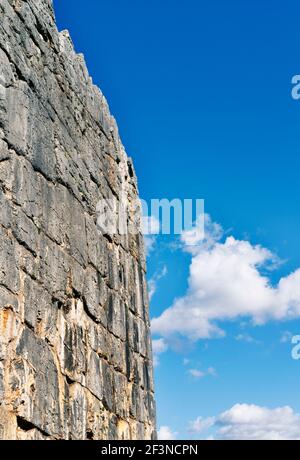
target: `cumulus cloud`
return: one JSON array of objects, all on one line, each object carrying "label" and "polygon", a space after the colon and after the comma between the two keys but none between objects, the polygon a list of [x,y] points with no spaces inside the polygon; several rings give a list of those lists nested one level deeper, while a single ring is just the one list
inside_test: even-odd
[{"label": "cumulus cloud", "polygon": [[166,426],[162,426],[158,431],[158,440],[167,441],[172,440],[176,440],[177,434],[178,434],[177,432],[173,432],[170,427]]},{"label": "cumulus cloud", "polygon": [[157,339],[152,341],[153,353],[153,362],[155,367],[159,365],[159,357],[160,355],[168,350],[168,345],[165,341],[164,339]]},{"label": "cumulus cloud", "polygon": [[236,404],[230,409],[215,417],[203,418],[199,417],[194,421],[190,423],[189,431],[195,434],[200,434],[211,427],[216,430],[214,437],[215,439],[234,440],[300,440],[300,414],[295,413],[291,407],[287,406],[271,409],[261,406],[245,404]]},{"label": "cumulus cloud", "polygon": [[[220,225],[214,224],[207,215],[205,238],[201,240],[196,232],[193,236],[190,232],[182,235],[182,241],[186,250],[192,254],[188,284],[188,289],[185,295],[177,300],[158,317],[153,319],[152,324],[153,333],[168,338],[177,334],[187,337],[194,341],[207,338],[221,337],[225,335],[219,324],[220,321],[240,320],[244,318],[249,318],[253,324],[263,324],[270,320],[283,320],[292,319],[300,316],[300,269],[282,278],[276,286],[272,285],[269,271],[278,265],[278,257],[266,248],[259,245],[253,245],[247,240],[238,240],[232,236],[225,237]],[[187,241],[194,241],[195,246],[186,245]]]}]

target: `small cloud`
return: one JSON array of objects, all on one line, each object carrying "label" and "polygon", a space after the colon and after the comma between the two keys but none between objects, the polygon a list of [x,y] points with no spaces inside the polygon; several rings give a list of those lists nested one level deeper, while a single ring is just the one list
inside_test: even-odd
[{"label": "small cloud", "polygon": [[217,376],[217,373],[215,369],[216,368],[210,367],[206,370],[208,371],[203,371],[196,369],[189,369],[188,372],[191,376],[197,379],[200,379],[207,376]]},{"label": "small cloud", "polygon": [[238,334],[235,338],[236,341],[243,342],[247,343],[260,344],[260,341],[259,341],[255,339],[249,334],[245,333],[246,334]]},{"label": "small cloud", "polygon": [[168,346],[164,339],[157,339],[152,341],[153,355],[153,362],[155,367],[157,367],[159,364],[159,357],[160,355],[168,350]]},{"label": "small cloud", "polygon": [[168,271],[166,266],[165,266],[159,271],[157,271],[149,281],[148,284],[149,296],[150,301],[156,292],[157,286],[158,281],[162,279],[162,278],[166,276]]},{"label": "small cloud", "polygon": [[282,343],[290,343],[292,339],[293,335],[290,331],[284,331],[281,336],[280,341]]},{"label": "small cloud", "polygon": [[244,329],[250,325],[251,325],[251,322],[247,321],[248,320],[244,320],[240,322],[239,325],[241,329]]},{"label": "small cloud", "polygon": [[156,238],[153,236],[144,236],[144,241],[146,254],[147,258],[154,249],[156,241]]},{"label": "small cloud", "polygon": [[185,358],[183,360],[183,365],[185,366],[189,365],[190,361],[189,359]]},{"label": "small cloud", "polygon": [[205,372],[200,371],[200,370],[195,369],[191,369],[188,371],[190,375],[198,379],[202,378],[206,375]]},{"label": "small cloud", "polygon": [[176,440],[178,434],[177,432],[173,432],[170,427],[166,426],[161,426],[159,430],[158,431],[158,440],[167,441],[172,440]]},{"label": "small cloud", "polygon": [[154,249],[156,242],[156,236],[159,235],[160,231],[160,223],[158,219],[153,216],[143,216],[142,221],[143,232],[144,238],[145,247],[147,258]]},{"label": "small cloud", "polygon": [[207,371],[207,374],[213,376],[217,376],[217,373],[214,367],[209,367]]}]

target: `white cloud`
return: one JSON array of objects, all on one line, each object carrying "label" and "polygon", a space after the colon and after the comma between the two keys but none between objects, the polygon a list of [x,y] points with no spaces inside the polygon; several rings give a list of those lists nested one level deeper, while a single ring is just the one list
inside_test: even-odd
[{"label": "white cloud", "polygon": [[199,434],[215,425],[215,417],[210,417],[206,418],[198,417],[197,419],[189,423],[189,431],[192,433]]},{"label": "white cloud", "polygon": [[198,379],[201,378],[202,378],[206,375],[205,372],[195,369],[190,369],[188,372],[190,375]]},{"label": "white cloud", "polygon": [[212,221],[211,217],[207,213],[203,216],[200,216],[197,220],[195,225],[193,229],[187,231],[183,231],[181,236],[181,240],[184,246],[185,251],[189,252],[193,254],[199,250],[199,247],[204,248],[202,247],[210,248],[218,241],[222,238],[223,232],[221,225]]},{"label": "white cloud", "polygon": [[178,434],[177,432],[173,432],[168,426],[162,426],[158,431],[158,440],[166,441],[171,440],[176,440],[176,438]]},{"label": "white cloud", "polygon": [[238,334],[235,338],[236,341],[243,342],[247,343],[260,344],[260,341],[259,341],[254,338],[249,334],[248,333],[244,333],[242,334]]},{"label": "white cloud", "polygon": [[216,371],[213,367],[210,367],[206,370],[208,371],[203,371],[196,369],[189,369],[188,372],[191,376],[197,379],[199,379],[208,376],[217,376],[217,372]]},{"label": "white cloud", "polygon": [[214,367],[209,367],[207,371],[207,374],[213,376],[217,376],[217,373]]},{"label": "white cloud", "polygon": [[158,340],[153,340],[152,344],[153,348],[153,353],[158,354],[160,354],[166,351],[168,347],[164,340],[165,339],[156,339]]},{"label": "white cloud", "polygon": [[241,404],[236,404],[230,409],[215,417],[210,417],[206,419],[199,417],[194,421],[190,423],[190,431],[196,434],[199,434],[208,429],[213,427],[216,431],[214,438],[228,440],[300,440],[300,414],[295,413],[292,408],[288,406],[271,409],[255,405]]},{"label": "white cloud", "polygon": [[150,301],[156,292],[157,288],[157,284],[159,280],[166,276],[168,271],[166,266],[164,266],[161,271],[157,271],[149,281],[148,284],[149,296]]},{"label": "white cloud", "polygon": [[159,365],[159,355],[167,351],[168,350],[168,346],[164,339],[157,339],[152,341],[153,355],[153,362],[155,367]]},{"label": "white cloud", "polygon": [[[187,250],[192,253],[192,258],[188,283],[188,290],[184,296],[175,300],[173,304],[158,317],[152,320],[152,332],[166,338],[179,334],[194,341],[205,338],[222,337],[226,333],[218,326],[218,321],[242,320],[244,318],[250,318],[253,324],[262,324],[270,320],[285,320],[300,317],[300,268],[286,277],[281,278],[277,286],[272,286],[270,278],[267,273],[268,269],[274,269],[278,264],[278,258],[269,250],[259,245],[253,245],[248,241],[236,239],[232,236],[227,237],[225,241],[221,242],[222,234],[221,227],[217,224],[212,223],[210,218],[206,216],[206,230],[205,239],[196,246],[186,246]],[[188,236],[184,234],[182,240],[185,245]],[[188,238],[193,239],[189,233]],[[197,236],[193,241],[197,242]]]},{"label": "white cloud", "polygon": [[289,343],[287,342],[291,343],[293,335],[290,331],[284,331],[281,336],[280,341],[282,343]]},{"label": "white cloud", "polygon": [[156,238],[153,236],[144,236],[144,240],[146,256],[148,257],[150,254],[154,249],[156,241]]},{"label": "white cloud", "polygon": [[154,249],[156,241],[156,237],[160,232],[160,223],[158,219],[156,217],[152,216],[143,216],[142,221],[142,223],[144,238],[146,254],[148,257],[150,254]]}]

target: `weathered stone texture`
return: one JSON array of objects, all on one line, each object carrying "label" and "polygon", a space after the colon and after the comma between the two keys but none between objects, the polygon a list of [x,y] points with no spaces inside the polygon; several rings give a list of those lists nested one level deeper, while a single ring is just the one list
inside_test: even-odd
[{"label": "weathered stone texture", "polygon": [[102,236],[96,226],[98,200],[114,197],[131,203],[137,196],[136,179],[131,161],[127,156],[120,141],[116,124],[110,114],[105,98],[89,77],[82,55],[77,55],[67,32],[57,32],[51,0],[0,0],[0,293],[0,439],[120,439],[150,438],[155,436],[155,408],[153,392],[152,358],[142,233],[128,235]]}]

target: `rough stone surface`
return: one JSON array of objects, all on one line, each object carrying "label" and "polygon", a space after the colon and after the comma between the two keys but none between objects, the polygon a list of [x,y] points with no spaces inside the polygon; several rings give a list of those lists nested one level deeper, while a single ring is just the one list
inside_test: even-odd
[{"label": "rough stone surface", "polygon": [[114,197],[130,203],[138,194],[133,167],[122,146],[115,121],[111,116],[105,98],[89,77],[82,55],[77,55],[67,32],[57,32],[51,0],[0,0],[0,293],[0,439],[144,439],[155,438],[155,409],[152,370],[152,357],[146,286],[143,239],[140,231],[135,235],[102,236],[96,225],[98,200]]}]

